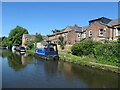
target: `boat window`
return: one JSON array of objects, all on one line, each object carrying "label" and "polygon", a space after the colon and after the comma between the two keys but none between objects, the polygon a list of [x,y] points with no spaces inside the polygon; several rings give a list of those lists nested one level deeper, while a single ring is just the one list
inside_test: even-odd
[{"label": "boat window", "polygon": [[35,52],[38,52],[38,50],[35,50]]},{"label": "boat window", "polygon": [[53,49],[51,46],[50,51],[54,51],[54,47]]},{"label": "boat window", "polygon": [[54,45],[50,45],[50,51],[56,51],[56,46]]}]

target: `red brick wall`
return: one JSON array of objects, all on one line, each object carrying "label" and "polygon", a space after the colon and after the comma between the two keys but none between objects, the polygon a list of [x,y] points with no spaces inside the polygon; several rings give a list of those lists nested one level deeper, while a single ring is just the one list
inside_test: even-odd
[{"label": "red brick wall", "polygon": [[[101,24],[97,22],[96,22],[92,24],[91,25],[86,31],[86,38],[89,39],[89,31],[92,31],[92,39],[96,41],[98,41],[102,39],[106,39],[110,38],[111,40],[112,36],[112,32],[111,28],[109,28],[105,25]],[[103,35],[103,37],[99,37],[99,30],[102,29],[106,29],[106,30]]]}]

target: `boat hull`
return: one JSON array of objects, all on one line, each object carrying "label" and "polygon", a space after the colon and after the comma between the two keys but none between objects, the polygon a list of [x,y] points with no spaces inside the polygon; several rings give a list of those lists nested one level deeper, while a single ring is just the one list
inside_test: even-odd
[{"label": "boat hull", "polygon": [[59,56],[46,56],[38,54],[35,54],[33,55],[41,58],[45,60],[59,60]]}]

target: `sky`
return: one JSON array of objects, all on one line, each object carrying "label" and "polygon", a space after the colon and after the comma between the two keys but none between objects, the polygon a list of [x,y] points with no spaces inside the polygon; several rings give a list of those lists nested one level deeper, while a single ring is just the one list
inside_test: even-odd
[{"label": "sky", "polygon": [[75,24],[76,24],[81,27],[83,26],[87,26],[88,25],[88,21],[99,17],[106,17],[111,19],[115,19],[118,18],[118,3],[116,2],[2,2],[2,36],[8,36],[10,31],[11,30],[15,28],[18,25],[27,29],[29,33],[30,34],[34,34],[37,32],[43,35],[45,35],[52,34],[51,30],[58,29],[62,29],[69,25],[72,26]]}]

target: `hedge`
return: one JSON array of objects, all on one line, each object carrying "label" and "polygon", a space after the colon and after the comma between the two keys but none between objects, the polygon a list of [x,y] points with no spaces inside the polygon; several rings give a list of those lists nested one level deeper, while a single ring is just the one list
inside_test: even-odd
[{"label": "hedge", "polygon": [[92,55],[90,54],[94,55],[94,56],[97,60],[111,62],[116,63],[120,63],[120,44],[118,43],[104,44],[100,43],[90,40],[84,40],[84,41],[74,44],[71,49],[72,54],[75,55],[79,56],[83,56]]}]

